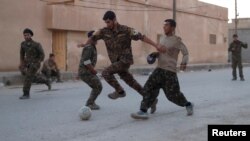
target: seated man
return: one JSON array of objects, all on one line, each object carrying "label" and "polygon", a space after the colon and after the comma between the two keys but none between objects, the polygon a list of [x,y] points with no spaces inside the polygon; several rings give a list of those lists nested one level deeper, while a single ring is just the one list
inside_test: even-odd
[{"label": "seated man", "polygon": [[55,61],[55,55],[51,53],[49,57],[50,58],[46,60],[43,65],[41,73],[42,72],[47,78],[52,79],[50,78],[55,77],[57,78],[57,82],[62,82],[60,75],[60,72]]}]

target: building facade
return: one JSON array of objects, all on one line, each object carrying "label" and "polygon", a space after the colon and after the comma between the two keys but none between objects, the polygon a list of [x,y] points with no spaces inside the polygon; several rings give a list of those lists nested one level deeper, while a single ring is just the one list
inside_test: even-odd
[{"label": "building facade", "polygon": [[[61,70],[68,71],[77,71],[78,64],[80,60],[80,56],[82,49],[75,47],[78,43],[87,41],[86,33],[91,30],[101,28],[106,25],[102,19],[104,13],[108,10],[112,10],[116,13],[118,22],[131,27],[146,35],[154,41],[158,41],[163,32],[163,21],[168,18],[172,18],[173,13],[172,6],[172,0],[24,0],[20,1],[12,0],[0,0],[0,31],[1,29],[0,40],[1,44],[0,49],[0,71],[14,71],[18,69],[20,44],[23,40],[22,32],[24,28],[30,28],[34,31],[34,35],[33,39],[41,43],[45,51],[47,59],[49,53],[53,52],[56,56],[56,60]],[[190,63],[221,63],[227,61],[228,31],[228,15],[227,8],[217,6],[201,2],[197,0],[177,0],[177,8],[176,18],[177,24],[176,35],[180,36],[189,49],[190,55]],[[146,60],[146,56],[155,49],[140,41],[132,42],[135,65],[147,65]],[[98,56],[97,68],[100,69],[109,65],[110,62],[107,56],[107,52],[103,41],[99,41],[97,46]]]}]

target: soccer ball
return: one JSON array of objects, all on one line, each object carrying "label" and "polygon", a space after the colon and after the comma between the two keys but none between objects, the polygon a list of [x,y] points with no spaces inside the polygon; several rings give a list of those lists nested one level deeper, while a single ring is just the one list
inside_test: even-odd
[{"label": "soccer ball", "polygon": [[79,112],[79,116],[81,120],[89,120],[91,116],[92,112],[90,108],[86,106],[84,106],[80,108]]}]

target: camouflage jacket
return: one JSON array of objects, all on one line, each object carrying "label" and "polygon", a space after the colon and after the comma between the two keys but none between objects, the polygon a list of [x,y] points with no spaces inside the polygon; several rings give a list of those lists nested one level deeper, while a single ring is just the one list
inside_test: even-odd
[{"label": "camouflage jacket", "polygon": [[96,41],[100,39],[103,39],[105,43],[110,61],[113,63],[119,61],[121,61],[125,63],[133,64],[133,58],[131,46],[131,40],[141,40],[145,37],[140,33],[135,30],[135,29],[122,25],[118,24],[116,29],[114,30],[107,28],[106,27],[99,30],[95,32],[93,36],[92,35],[92,40]]},{"label": "camouflage jacket", "polygon": [[242,47],[245,48],[249,47],[248,46],[248,45],[238,40],[237,41],[233,41],[230,45],[228,49],[228,51],[231,51],[232,53],[232,57],[234,58],[237,57],[235,58],[240,57],[241,57],[241,53]]},{"label": "camouflage jacket", "polygon": [[32,40],[30,41],[24,41],[21,43],[20,56],[20,60],[24,62],[26,64],[35,63],[39,63],[44,60],[45,55],[42,47],[41,44]]},{"label": "camouflage jacket", "polygon": [[87,45],[83,48],[81,57],[79,67],[79,74],[83,74],[84,73],[89,72],[89,71],[85,66],[89,64],[90,64],[94,67],[95,67],[97,60],[97,53],[95,45],[89,45],[91,44]]}]

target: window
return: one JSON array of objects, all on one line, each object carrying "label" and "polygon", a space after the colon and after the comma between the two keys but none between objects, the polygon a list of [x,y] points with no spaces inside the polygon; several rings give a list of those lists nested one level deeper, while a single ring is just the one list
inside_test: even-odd
[{"label": "window", "polygon": [[209,40],[210,44],[216,44],[216,35],[214,34],[210,34],[209,36]]}]

